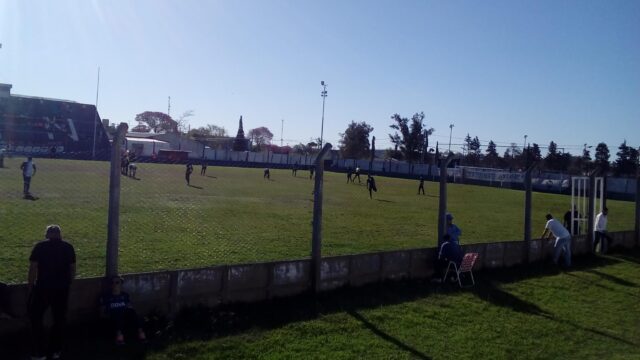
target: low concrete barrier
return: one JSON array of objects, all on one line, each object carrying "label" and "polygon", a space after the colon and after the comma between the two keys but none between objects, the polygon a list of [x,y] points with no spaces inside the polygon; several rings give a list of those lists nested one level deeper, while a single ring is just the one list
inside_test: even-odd
[{"label": "low concrete barrier", "polygon": [[[124,290],[128,292],[140,313],[158,312],[171,315],[188,306],[203,305],[214,307],[220,304],[242,302],[257,302],[271,298],[297,295],[311,290],[311,259],[296,260],[234,265],[124,275]],[[438,252],[436,248],[424,248],[323,258],[321,263],[320,286],[321,291],[328,291],[345,286],[359,286],[386,280],[394,280],[406,278],[423,279],[431,277],[434,272],[434,265]],[[485,268],[506,268],[527,263],[532,263],[546,260],[552,257],[554,241],[537,239],[530,242],[528,248],[526,243],[519,241],[462,245],[465,252],[475,252],[479,254],[474,270]],[[98,316],[98,303],[104,278],[87,278],[74,281],[71,288],[68,317],[70,322],[90,321]],[[15,318],[8,320],[0,320],[0,334],[24,330],[27,326],[27,288],[25,283],[7,286],[5,295],[9,313]],[[611,247],[630,249],[636,246],[634,231],[610,233],[613,239]],[[574,255],[590,253],[590,244],[586,236],[575,236],[572,242]]]}]

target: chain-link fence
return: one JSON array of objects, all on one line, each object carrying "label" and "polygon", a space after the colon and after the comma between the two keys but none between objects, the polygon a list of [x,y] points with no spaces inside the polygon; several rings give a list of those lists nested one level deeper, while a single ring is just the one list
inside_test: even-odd
[{"label": "chain-link fence", "polygon": [[[154,159],[132,157],[120,176],[119,271],[124,273],[310,257],[311,251],[314,182],[308,165],[290,165],[264,173],[266,168],[234,167],[213,159],[203,163],[200,158],[159,162]],[[30,185],[31,198],[24,198],[21,166],[26,157],[4,158],[4,167],[0,168],[0,206],[0,282],[22,282],[26,280],[29,254],[33,245],[43,238],[45,226],[52,223],[61,224],[64,238],[75,246],[78,258],[78,273],[81,277],[102,275],[105,271],[109,194],[110,162],[54,157],[35,157],[36,170]],[[355,177],[355,167],[349,182],[346,172],[325,172],[322,256],[436,246],[438,233],[439,184],[428,179],[424,182],[425,194],[419,193],[420,179],[394,178],[372,171],[377,189],[369,195],[366,170],[360,169],[360,177]],[[461,242],[468,243],[523,239],[524,193],[520,191],[473,185],[449,184],[447,209],[463,232]],[[532,238],[543,232],[544,216],[548,211],[560,218],[569,208],[571,199],[565,195],[533,193]],[[633,203],[610,201],[611,230],[633,229]],[[193,167],[187,181],[188,163]]]}]

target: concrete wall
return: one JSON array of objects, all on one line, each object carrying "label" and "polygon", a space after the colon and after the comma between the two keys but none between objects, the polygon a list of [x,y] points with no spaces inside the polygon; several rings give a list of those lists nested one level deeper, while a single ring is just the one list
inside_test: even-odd
[{"label": "concrete wall", "polygon": [[[124,288],[131,296],[136,308],[142,313],[157,312],[167,314],[173,314],[185,307],[201,304],[213,307],[220,304],[243,302],[257,302],[273,298],[297,295],[311,290],[311,263],[309,259],[232,265],[124,275]],[[435,247],[322,258],[321,264],[320,289],[326,291],[345,286],[359,286],[386,280],[430,278],[434,272],[433,265],[438,253]],[[547,260],[552,256],[553,240],[532,240],[528,247],[521,241],[473,244],[463,245],[464,251],[480,253],[473,270],[505,268],[530,263]],[[69,306],[69,322],[89,321],[98,317],[98,301],[102,286],[102,278],[89,278],[76,280],[72,285]],[[26,311],[27,290],[25,284],[9,285],[7,293],[10,313],[14,315],[14,319],[0,321],[0,334],[27,328]],[[614,240],[611,247],[632,248],[636,245],[634,231],[610,233]],[[572,247],[575,257],[589,252],[588,240],[583,236],[573,238]]]}]

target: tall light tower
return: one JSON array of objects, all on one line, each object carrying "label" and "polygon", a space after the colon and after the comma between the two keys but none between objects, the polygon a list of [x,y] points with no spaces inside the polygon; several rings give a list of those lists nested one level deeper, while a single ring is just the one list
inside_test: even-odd
[{"label": "tall light tower", "polygon": [[526,148],[527,140],[528,135],[524,135],[524,140],[523,149],[523,153],[525,148]]},{"label": "tall light tower", "polygon": [[320,144],[320,148],[322,148],[323,144],[323,132],[324,120],[325,102],[327,95],[327,89],[326,91],[327,84],[323,81],[321,81],[321,86],[323,87],[323,91],[321,92],[321,96],[323,99],[322,116],[321,131]]},{"label": "tall light tower", "polygon": [[450,130],[450,136],[448,148],[448,153],[450,153],[451,142],[452,136],[452,130],[454,126],[454,124],[450,124],[449,126]]},{"label": "tall light tower", "polygon": [[283,129],[284,119],[281,119],[281,140],[280,138],[281,145],[280,145],[282,148],[283,144]]}]

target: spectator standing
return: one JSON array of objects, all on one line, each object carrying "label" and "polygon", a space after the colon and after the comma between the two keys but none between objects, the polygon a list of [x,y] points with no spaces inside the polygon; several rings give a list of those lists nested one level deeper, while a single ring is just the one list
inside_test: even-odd
[{"label": "spectator standing", "polygon": [[35,176],[36,170],[36,166],[32,159],[32,157],[28,157],[26,161],[21,164],[21,168],[23,177],[23,193],[25,198],[30,196],[30,185],[32,177]]},{"label": "spectator standing", "polygon": [[[574,205],[573,210],[573,218],[575,219],[573,222],[573,231],[571,235],[578,235],[579,233],[579,219],[581,215],[577,210],[577,209]],[[571,231],[571,226],[572,210],[568,210],[564,215],[564,220],[563,224],[567,230]]]},{"label": "spectator standing", "polygon": [[549,238],[552,234],[555,238],[553,260],[555,264],[559,263],[560,254],[564,254],[565,267],[571,267],[571,236],[569,232],[559,221],[555,220],[551,214],[546,215],[547,222],[541,238]]},{"label": "spectator standing", "polygon": [[67,307],[70,285],[75,277],[76,261],[75,251],[72,245],[62,239],[60,226],[56,225],[49,225],[46,229],[45,240],[36,244],[31,253],[28,277],[28,310],[32,328],[32,359],[46,359],[45,352],[43,318],[46,310],[51,306],[53,318],[53,325],[50,338],[48,352],[54,360],[60,358],[62,348],[65,329]]},{"label": "spectator standing", "polygon": [[600,241],[600,254],[606,254],[608,250],[608,243],[612,240],[610,236],[608,236],[607,231],[608,213],[608,209],[605,207],[596,217],[594,227],[594,238],[593,251],[595,252],[598,244]]}]

